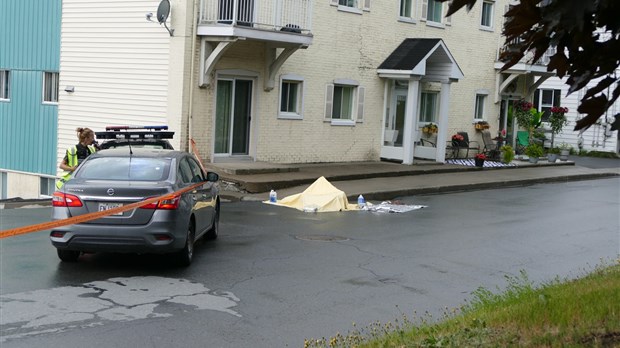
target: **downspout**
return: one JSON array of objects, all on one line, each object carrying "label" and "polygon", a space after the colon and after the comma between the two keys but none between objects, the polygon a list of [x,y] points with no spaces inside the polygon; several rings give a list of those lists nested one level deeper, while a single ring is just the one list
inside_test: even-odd
[{"label": "downspout", "polygon": [[188,119],[188,136],[187,151],[192,152],[191,142],[192,138],[192,131],[193,109],[193,93],[195,69],[195,54],[197,30],[198,12],[198,7],[197,5],[199,0],[194,0],[193,5],[193,24],[192,35],[191,39],[192,41],[190,73],[190,81]]}]

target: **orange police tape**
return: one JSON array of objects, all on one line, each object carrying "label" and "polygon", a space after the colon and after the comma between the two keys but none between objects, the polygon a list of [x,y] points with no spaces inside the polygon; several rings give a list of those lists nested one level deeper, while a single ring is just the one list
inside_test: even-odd
[{"label": "orange police tape", "polygon": [[197,160],[198,160],[200,166],[206,174],[207,171],[203,164],[195,142],[192,137],[191,139],[190,137],[191,149],[192,147],[192,152]]},{"label": "orange police tape", "polygon": [[175,192],[147,199],[142,201],[111,209],[104,211],[95,212],[77,216],[61,220],[52,221],[33,225],[25,226],[7,230],[0,231],[0,239],[54,228],[94,220],[106,216],[138,208],[144,205],[171,198],[176,195],[179,195],[194,189],[205,184],[201,182],[202,183],[197,183]]}]

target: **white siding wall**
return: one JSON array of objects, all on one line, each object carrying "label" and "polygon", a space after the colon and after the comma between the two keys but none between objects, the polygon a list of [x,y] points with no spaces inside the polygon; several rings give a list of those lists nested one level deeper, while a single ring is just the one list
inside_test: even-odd
[{"label": "white siding wall", "polygon": [[[570,110],[566,115],[569,122],[560,133],[555,136],[555,145],[564,142],[570,144],[574,149],[578,149],[579,131],[573,131],[577,120],[585,116],[577,112],[580,100],[586,91],[585,89],[574,93],[568,96],[566,95],[569,87],[564,80],[557,77],[552,77],[543,83],[539,88],[544,89],[562,89],[561,106],[566,107]],[[615,152],[619,152],[618,135],[618,131],[612,132],[610,137],[605,137],[605,126],[600,124],[595,124],[582,133],[583,141],[583,149],[590,151],[594,150],[598,151]],[[610,123],[614,121],[613,115],[620,112],[620,101],[617,101],[608,111],[608,119]],[[587,87],[590,88],[595,87],[597,82],[590,82]],[[604,117],[599,120],[604,122]]]},{"label": "white siding wall", "polygon": [[[176,123],[176,119],[172,120],[167,117],[167,105],[169,54],[169,33],[155,21],[147,22],[145,14],[149,12],[156,13],[160,0],[63,0],[62,40],[61,45],[58,142],[58,162],[62,159],[66,148],[77,143],[75,127],[88,127],[96,131],[103,131],[106,125],[135,125]],[[66,86],[75,86],[75,93],[69,93],[64,91]],[[172,129],[179,134],[180,130]],[[178,145],[178,137],[174,142]]]}]

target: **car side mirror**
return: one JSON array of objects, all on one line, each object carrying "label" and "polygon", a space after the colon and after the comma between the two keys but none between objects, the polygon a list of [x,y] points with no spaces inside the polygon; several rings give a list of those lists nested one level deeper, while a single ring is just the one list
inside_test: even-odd
[{"label": "car side mirror", "polygon": [[219,179],[219,175],[217,173],[213,172],[208,172],[207,175],[207,181],[212,182],[217,182]]}]

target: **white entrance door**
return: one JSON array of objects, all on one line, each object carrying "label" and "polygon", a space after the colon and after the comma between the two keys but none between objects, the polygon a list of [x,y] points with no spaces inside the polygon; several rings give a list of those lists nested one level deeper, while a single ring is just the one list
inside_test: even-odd
[{"label": "white entrance door", "polygon": [[386,121],[384,127],[384,139],[380,157],[389,159],[402,160],[404,159],[403,142],[403,138],[405,134],[404,127],[406,114],[407,96],[407,89],[398,88],[394,91],[389,114],[386,117]]}]

